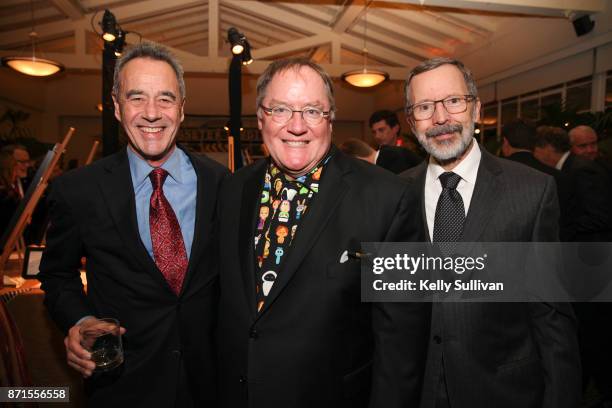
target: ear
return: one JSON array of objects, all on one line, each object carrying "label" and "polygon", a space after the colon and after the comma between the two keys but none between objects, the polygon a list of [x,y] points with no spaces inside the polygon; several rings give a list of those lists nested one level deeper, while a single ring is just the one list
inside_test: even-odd
[{"label": "ear", "polygon": [[398,123],[397,125],[396,125],[391,128],[393,132],[397,134],[399,136],[400,127]]},{"label": "ear", "polygon": [[185,98],[183,98],[181,104],[180,108],[181,112],[181,117],[180,122],[182,123],[184,120],[184,112]]},{"label": "ear", "polygon": [[112,96],[114,107],[114,115],[116,119],[120,122],[121,122],[120,107],[118,100],[116,95],[113,94]]},{"label": "ear", "polygon": [[481,103],[479,99],[476,99],[474,103],[473,120],[475,123],[480,121],[480,113]]},{"label": "ear", "polygon": [[261,131],[263,127],[263,117],[262,119],[263,114],[261,108],[258,108],[256,113],[257,117],[257,119],[258,129]]}]

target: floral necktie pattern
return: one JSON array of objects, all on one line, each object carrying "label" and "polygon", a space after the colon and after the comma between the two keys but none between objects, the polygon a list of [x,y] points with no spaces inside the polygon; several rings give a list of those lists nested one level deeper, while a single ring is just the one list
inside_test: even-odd
[{"label": "floral necktie pattern", "polygon": [[324,167],[331,156],[328,156],[306,175],[296,178],[286,175],[275,165],[271,162],[266,172],[261,196],[254,241],[256,260],[256,294],[257,312],[261,311],[269,294],[279,274],[283,261],[288,255],[291,245],[294,240],[300,223],[304,218],[313,198],[319,192],[319,184]]}]

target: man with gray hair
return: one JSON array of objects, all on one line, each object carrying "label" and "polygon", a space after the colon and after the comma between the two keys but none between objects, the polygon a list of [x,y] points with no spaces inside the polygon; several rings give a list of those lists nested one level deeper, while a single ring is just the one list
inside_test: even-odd
[{"label": "man with gray hair", "polygon": [[[213,242],[217,191],[228,171],[208,158],[190,154],[176,145],[177,134],[184,117],[185,89],[181,64],[164,48],[154,43],[141,43],[126,51],[116,65],[113,93],[116,119],[121,122],[128,139],[128,146],[117,153],[85,167],[67,173],[54,181],[50,198],[51,222],[39,275],[45,295],[45,303],[52,317],[67,334],[65,342],[68,364],[84,376],[89,406],[176,407],[215,406],[216,378],[213,328],[215,324],[218,286]],[[118,319],[123,335],[123,364],[106,372],[92,360],[92,349],[85,349],[83,330],[99,326],[102,317]],[[87,292],[83,289],[79,273],[82,257],[86,258]]]},{"label": "man with gray hair", "polygon": [[[553,178],[514,162],[497,158],[485,151],[473,137],[475,124],[480,115],[480,103],[472,73],[459,61],[448,58],[434,58],[419,65],[410,72],[406,84],[406,106],[407,120],[418,140],[430,156],[426,162],[405,172],[401,175],[419,186],[421,212],[416,214],[426,226],[428,240],[434,242],[509,242],[558,241],[558,207]],[[580,368],[573,315],[569,306],[540,303],[469,303],[433,302],[428,352],[421,407],[433,408],[538,407],[557,408],[578,406],[580,395]],[[400,397],[405,394],[400,384],[410,384],[409,380],[402,380],[403,373],[399,369],[395,374],[400,385],[393,391]],[[399,325],[396,332],[398,337],[409,338],[414,335]],[[399,307],[391,319],[401,319],[404,313]],[[410,406],[400,401],[395,407]]]},{"label": "man with gray hair", "polygon": [[[362,304],[360,294],[360,242],[411,241],[420,239],[421,225],[414,216],[416,193],[413,185],[377,167],[345,155],[332,145],[332,124],[335,112],[333,82],[320,66],[309,60],[297,58],[274,61],[265,71],[257,83],[257,119],[264,143],[270,153],[270,158],[241,169],[225,183],[222,190],[219,219],[220,265],[219,347],[220,351],[220,406],[226,408],[256,408],[367,407],[371,397],[373,407],[389,407],[386,392],[394,378],[371,375],[381,360],[374,352],[375,343],[385,342],[390,331],[384,305]],[[402,323],[414,336],[404,341],[408,348],[403,364],[412,379],[409,401],[417,405],[424,364],[427,318],[422,304],[413,304]]]}]

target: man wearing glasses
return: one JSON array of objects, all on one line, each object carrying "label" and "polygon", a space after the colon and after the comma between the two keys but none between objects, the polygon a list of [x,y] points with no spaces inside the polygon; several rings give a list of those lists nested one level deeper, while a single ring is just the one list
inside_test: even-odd
[{"label": "man wearing glasses", "polygon": [[[367,407],[371,391],[375,336],[378,341],[389,331],[382,307],[360,302],[360,242],[421,240],[421,222],[411,215],[415,212],[416,191],[412,184],[376,167],[345,155],[332,146],[332,123],[335,113],[333,83],[321,67],[306,59],[290,59],[273,62],[259,78],[256,101],[258,125],[271,158],[238,171],[222,188],[220,210],[220,284],[221,290],[219,323],[220,371],[220,406],[242,408]],[[422,312],[423,305],[415,304],[409,311],[404,323],[416,336],[405,340],[409,350],[406,368],[415,378],[410,392],[414,403],[418,403],[419,377],[423,374],[428,317]],[[376,393],[374,406],[385,406],[384,393]],[[373,381],[377,390],[383,386]]]},{"label": "man wearing glasses", "polygon": [[[545,242],[558,240],[558,206],[553,178],[525,166],[494,157],[481,147],[473,138],[475,122],[479,119],[480,103],[472,74],[461,62],[447,58],[436,58],[424,62],[410,71],[406,84],[407,122],[430,157],[426,162],[401,175],[419,185],[421,217],[427,228],[427,239],[433,242]],[[578,407],[580,395],[580,367],[577,350],[574,319],[568,304],[520,303],[467,303],[433,302],[432,317],[421,407],[433,408],[528,407]],[[413,334],[398,325],[396,336],[408,339]],[[400,318],[403,312],[398,308],[390,319]],[[397,371],[398,383],[410,383]],[[395,391],[399,401],[405,390],[399,387]],[[392,407],[410,406],[406,401]]]}]

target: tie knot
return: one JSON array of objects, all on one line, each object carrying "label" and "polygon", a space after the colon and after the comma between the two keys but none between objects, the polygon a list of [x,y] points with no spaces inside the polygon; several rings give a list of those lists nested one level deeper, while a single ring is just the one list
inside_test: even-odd
[{"label": "tie knot", "polygon": [[457,186],[461,178],[459,175],[453,172],[444,172],[446,173],[442,173],[439,177],[440,182],[444,190],[445,189],[456,189]]},{"label": "tie knot", "polygon": [[156,168],[150,172],[149,177],[151,181],[153,188],[153,190],[160,190],[162,187],[168,174],[168,172],[162,168],[160,167]]}]

